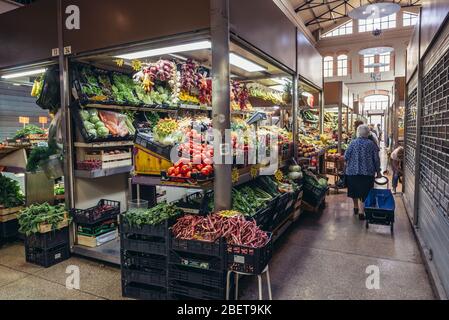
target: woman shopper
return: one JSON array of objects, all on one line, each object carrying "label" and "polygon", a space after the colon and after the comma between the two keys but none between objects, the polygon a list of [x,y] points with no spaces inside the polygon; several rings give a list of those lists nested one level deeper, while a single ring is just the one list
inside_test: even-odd
[{"label": "woman shopper", "polygon": [[365,219],[364,208],[364,203],[370,191],[374,186],[375,174],[379,179],[381,176],[379,150],[377,146],[373,141],[369,139],[370,135],[370,128],[366,125],[360,125],[357,129],[357,138],[351,142],[345,154],[346,166],[346,180],[348,188],[348,197],[352,198],[354,203],[354,214],[359,216],[360,221]]},{"label": "woman shopper", "polygon": [[404,148],[401,146],[397,147],[392,153],[390,157],[392,161],[393,177],[392,185],[393,189],[393,193],[396,194],[397,192],[397,188],[400,177],[403,175],[403,170]]}]

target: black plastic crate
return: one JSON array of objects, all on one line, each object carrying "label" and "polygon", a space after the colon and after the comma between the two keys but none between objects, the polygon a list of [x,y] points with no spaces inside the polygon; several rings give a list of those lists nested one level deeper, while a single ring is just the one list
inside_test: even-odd
[{"label": "black plastic crate", "polygon": [[148,285],[136,283],[127,283],[126,281],[122,281],[122,295],[125,297],[142,300],[167,300],[167,290],[164,288],[148,286]]},{"label": "black plastic crate", "polygon": [[148,236],[159,237],[166,237],[169,231],[169,227],[172,225],[174,220],[166,220],[158,225],[144,225],[139,227],[135,226],[130,226],[125,220],[124,216],[122,214],[120,221],[121,221],[120,228],[120,232],[126,234],[132,234]]},{"label": "black plastic crate", "polygon": [[167,242],[160,239],[144,239],[136,235],[128,235],[122,234],[121,239],[121,249],[131,251],[142,253],[154,254],[159,255],[167,255]]},{"label": "black plastic crate", "polygon": [[19,233],[18,231],[19,227],[18,221],[19,220],[16,219],[5,222],[1,222],[0,225],[0,238],[13,238],[17,237]]},{"label": "black plastic crate", "polygon": [[202,255],[212,256],[219,257],[223,257],[224,251],[224,243],[223,239],[219,239],[214,242],[201,241],[197,240],[190,240],[178,239],[171,236],[170,246],[172,250],[183,252],[187,252]]},{"label": "black plastic crate", "polygon": [[214,257],[204,256],[199,257],[195,254],[185,253],[180,254],[172,250],[170,253],[170,263],[175,265],[188,267],[194,269],[202,270],[221,271],[225,270],[225,266],[224,259],[218,257]]},{"label": "black plastic crate", "polygon": [[[272,221],[274,213],[274,207],[270,206],[269,207],[265,207],[259,210],[251,217],[250,218],[254,219],[259,227],[263,230],[267,230]],[[274,201],[277,202],[277,200]]]},{"label": "black plastic crate", "polygon": [[232,270],[252,274],[260,274],[264,269],[270,260],[273,252],[271,234],[270,235],[270,240],[264,247],[260,248],[254,248],[243,246],[227,244],[226,249],[226,256],[227,266],[229,270]]},{"label": "black plastic crate", "polygon": [[67,244],[63,244],[53,248],[47,249],[43,249],[29,246],[25,244],[25,257],[27,262],[42,266],[46,268],[52,266],[70,258],[70,248],[68,242]]},{"label": "black plastic crate", "polygon": [[174,265],[169,265],[168,277],[170,280],[174,280],[186,282],[200,285],[205,286],[217,288],[224,288],[226,285],[226,277],[224,271],[220,272],[202,270],[194,268]]},{"label": "black plastic crate", "polygon": [[226,293],[226,288],[217,288],[205,287],[200,285],[196,285],[179,281],[169,281],[169,291],[170,295],[174,298],[184,299],[207,300],[224,300]]},{"label": "black plastic crate", "polygon": [[303,200],[309,204],[313,206],[317,206],[318,205],[322,202],[325,197],[327,192],[328,192],[328,188],[318,188],[310,184],[305,184],[303,188]]},{"label": "black plastic crate", "polygon": [[83,235],[92,237],[96,237],[112,231],[116,229],[117,229],[118,225],[117,218],[115,217],[110,219],[92,224],[77,224],[76,228],[77,230],[77,234],[79,235]]},{"label": "black plastic crate", "polygon": [[[101,199],[96,206],[86,209],[72,209],[70,212],[73,217],[74,222],[82,224],[93,224],[98,222],[103,221],[116,217],[120,212],[120,202],[111,200]],[[99,211],[99,208],[103,206],[109,206],[110,208],[104,211]]]},{"label": "black plastic crate", "polygon": [[122,279],[128,283],[138,283],[150,285],[154,286],[167,287],[167,275],[166,270],[152,269],[148,268],[144,270],[137,270],[125,268],[122,268]]},{"label": "black plastic crate", "polygon": [[163,270],[167,269],[167,258],[162,256],[148,254],[144,254],[136,252],[128,251],[122,251],[122,266],[128,268],[130,267],[139,269],[144,268],[151,268],[156,269]]},{"label": "black plastic crate", "polygon": [[57,246],[64,245],[69,243],[69,231],[68,227],[66,227],[61,229],[55,230],[45,233],[38,233],[30,235],[25,237],[25,243],[27,247],[34,248],[43,249],[45,250],[57,247]]},{"label": "black plastic crate", "polygon": [[171,158],[171,154],[172,148],[177,147],[175,146],[165,146],[161,145],[154,141],[153,142],[153,137],[151,131],[145,132],[147,131],[142,131],[137,133],[134,142],[135,144],[147,149],[159,155],[168,160],[172,159]]},{"label": "black plastic crate", "polygon": [[206,215],[210,213],[211,211],[209,207],[209,203],[213,195],[213,191],[209,191],[207,192],[198,192],[187,196],[183,199],[179,200],[176,204],[177,207],[181,209],[184,213],[191,214]]}]

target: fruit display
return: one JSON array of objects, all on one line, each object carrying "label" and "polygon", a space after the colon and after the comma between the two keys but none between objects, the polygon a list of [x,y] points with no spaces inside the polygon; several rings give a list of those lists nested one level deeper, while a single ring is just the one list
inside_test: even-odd
[{"label": "fruit display", "polygon": [[318,155],[319,151],[314,144],[304,142],[300,142],[298,146],[298,153],[299,157],[303,157],[307,158],[311,157],[315,157]]},{"label": "fruit display", "polygon": [[25,199],[18,182],[14,180],[0,174],[0,208],[8,208],[17,207],[23,205]]},{"label": "fruit display", "polygon": [[102,161],[98,160],[85,160],[83,161],[78,161],[76,166],[77,170],[92,171],[97,170],[102,168]]},{"label": "fruit display", "polygon": [[249,97],[252,97],[261,99],[272,103],[275,105],[280,105],[285,103],[283,97],[283,93],[269,88],[259,84],[253,83],[246,86],[248,87],[248,91]]},{"label": "fruit display", "polygon": [[331,131],[333,130],[337,130],[338,128],[338,114],[334,112],[325,111],[324,114],[324,127],[330,129]]},{"label": "fruit display", "polygon": [[44,81],[43,77],[39,77],[34,81],[31,92],[31,96],[34,97],[39,98],[42,92],[43,87],[44,83]]}]

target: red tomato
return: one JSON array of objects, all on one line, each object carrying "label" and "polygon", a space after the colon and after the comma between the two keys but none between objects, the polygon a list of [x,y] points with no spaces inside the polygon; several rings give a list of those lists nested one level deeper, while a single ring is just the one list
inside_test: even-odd
[{"label": "red tomato", "polygon": [[201,174],[206,175],[204,176],[209,176],[210,172],[211,171],[206,168],[204,168],[201,170]]},{"label": "red tomato", "polygon": [[174,175],[178,176],[180,173],[180,168],[178,167],[176,167],[173,173]]},{"label": "red tomato", "polygon": [[199,171],[195,168],[193,169],[192,169],[191,173],[197,174]]},{"label": "red tomato", "polygon": [[201,171],[203,169],[204,165],[202,164],[197,164],[196,168],[197,168],[198,171]]},{"label": "red tomato", "polygon": [[186,173],[190,171],[190,169],[188,165],[183,165],[181,168],[180,172],[185,175]]},{"label": "red tomato", "polygon": [[189,178],[191,178],[191,173],[193,173],[189,171],[189,172],[186,173],[186,177]]},{"label": "red tomato", "polygon": [[168,175],[172,175],[174,173],[175,169],[174,167],[170,167],[167,171]]}]

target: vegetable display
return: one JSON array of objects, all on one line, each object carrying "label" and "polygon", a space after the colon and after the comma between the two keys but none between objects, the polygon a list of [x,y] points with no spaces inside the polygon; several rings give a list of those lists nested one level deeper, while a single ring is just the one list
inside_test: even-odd
[{"label": "vegetable display", "polygon": [[17,131],[14,137],[14,139],[20,139],[25,138],[30,135],[33,134],[45,134],[45,131],[41,128],[37,126],[33,125],[26,125],[25,127]]},{"label": "vegetable display", "polygon": [[247,221],[240,215],[234,215],[231,217],[226,217],[226,213],[224,214],[217,213],[203,217],[201,216],[188,215],[181,217],[172,228],[173,235],[177,238],[187,240],[197,240],[213,242],[222,237],[226,239],[227,243],[237,245],[242,245],[255,248],[263,247],[269,240],[268,234],[258,228],[255,221]]},{"label": "vegetable display", "polygon": [[123,215],[124,221],[133,227],[140,227],[144,225],[157,225],[167,220],[178,216],[181,212],[179,208],[172,204],[161,203],[149,209],[130,209]]},{"label": "vegetable display", "polygon": [[5,176],[0,175],[0,207],[9,208],[20,206],[24,204],[24,196],[22,193],[18,182]]},{"label": "vegetable display", "polygon": [[168,118],[160,119],[157,124],[153,129],[153,136],[155,141],[162,145],[167,146],[173,145],[181,141],[182,135],[180,131],[178,130],[179,128],[178,122],[174,119]]},{"label": "vegetable display", "polygon": [[265,206],[273,198],[270,194],[258,187],[254,186],[250,186],[246,185],[238,189],[234,188],[232,191],[232,209],[239,211],[246,216],[253,216],[257,211]]},{"label": "vegetable display", "polygon": [[34,233],[38,233],[39,229],[39,225],[44,224],[48,224],[52,226],[52,229],[56,229],[58,224],[66,218],[65,213],[65,209],[63,205],[56,206],[52,206],[46,203],[39,205],[32,205],[26,208],[19,213],[18,220],[20,227],[18,231],[28,236]]},{"label": "vegetable display", "polygon": [[48,159],[51,155],[55,154],[55,150],[52,149],[54,148],[46,147],[37,147],[33,149],[32,150],[28,158],[27,163],[26,170],[29,172],[35,172],[39,169],[40,165],[40,162]]}]

